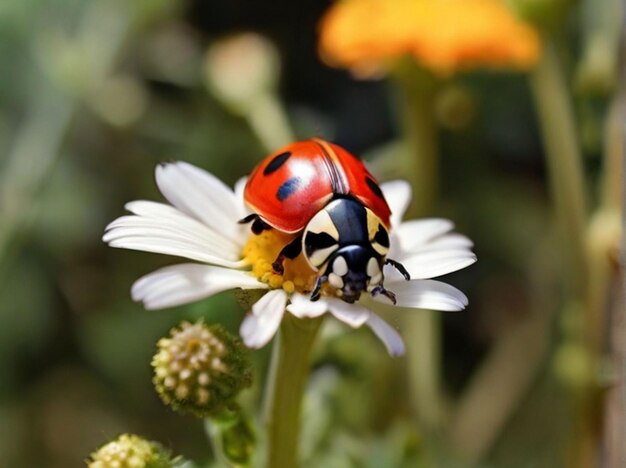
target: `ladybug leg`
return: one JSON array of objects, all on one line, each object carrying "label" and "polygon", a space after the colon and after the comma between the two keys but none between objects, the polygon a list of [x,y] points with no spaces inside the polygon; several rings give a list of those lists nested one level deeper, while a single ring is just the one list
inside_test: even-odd
[{"label": "ladybug leg", "polygon": [[385,260],[385,264],[388,264],[392,266],[403,275],[406,280],[408,281],[411,279],[410,275],[404,266],[400,263],[394,260],[388,258]]},{"label": "ladybug leg", "polygon": [[301,252],[302,246],[302,237],[303,236],[299,235],[283,248],[276,259],[272,264],[272,266],[275,272],[282,275],[284,271],[283,263],[286,258],[292,260],[296,258]]},{"label": "ladybug leg", "polygon": [[238,221],[239,224],[246,224],[252,222],[251,229],[254,234],[257,235],[261,233],[265,230],[273,229],[269,224],[268,224],[263,221],[257,213],[253,213],[249,215]]},{"label": "ladybug leg", "polygon": [[371,294],[372,296],[376,296],[380,294],[381,294],[387,297],[395,306],[396,302],[396,296],[393,292],[389,291],[386,289],[381,285],[380,285],[371,290]]},{"label": "ladybug leg", "polygon": [[328,276],[326,275],[321,275],[323,276],[318,276],[314,287],[311,293],[310,300],[314,302],[315,301],[317,301],[320,297],[321,290],[321,286],[328,280]]}]

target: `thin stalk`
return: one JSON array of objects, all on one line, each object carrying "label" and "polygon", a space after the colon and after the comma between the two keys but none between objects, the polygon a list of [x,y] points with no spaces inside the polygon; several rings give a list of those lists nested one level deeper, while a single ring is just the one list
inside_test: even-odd
[{"label": "thin stalk", "polygon": [[552,44],[546,39],[542,56],[537,66],[530,76],[531,89],[533,93],[546,154],[550,188],[552,192],[554,207],[560,233],[563,265],[563,274],[568,295],[581,300],[584,293],[587,276],[587,265],[585,239],[587,210],[587,193],[584,182],[582,160],[572,106],[567,91],[568,87],[561,70],[557,55]]},{"label": "thin stalk", "polygon": [[[403,172],[410,181],[413,191],[413,198],[407,213],[409,218],[432,215],[438,196],[439,163],[438,156],[437,131],[433,109],[433,101],[437,83],[433,77],[411,64],[403,64],[395,73],[401,89],[401,103],[405,138],[407,147],[403,154],[402,167]],[[407,354],[411,402],[423,430],[432,434],[440,429],[443,417],[443,403],[441,387],[441,315],[431,310],[408,314],[404,326],[409,344]]]},{"label": "thin stalk", "polygon": [[601,326],[601,316],[589,305],[589,260],[587,240],[587,193],[584,180],[582,160],[571,102],[567,91],[568,87],[563,75],[554,46],[549,38],[545,38],[542,58],[530,78],[545,147],[550,185],[559,233],[564,291],[566,295],[564,303],[569,311],[582,310],[581,322],[584,323],[582,335],[574,338],[585,344],[589,357],[589,382],[574,393],[578,425],[573,429],[572,456],[573,466],[591,466],[595,463],[597,446],[598,430],[595,419],[596,389],[593,378],[598,365],[597,337]]},{"label": "thin stalk", "polygon": [[[604,337],[598,336],[597,341],[607,343],[607,361],[612,364],[612,381],[608,387],[604,399],[604,432],[602,450],[606,455],[602,466],[609,468],[617,468],[623,466],[626,459],[626,446],[623,442],[626,435],[626,422],[623,417],[626,410],[626,348],[624,340],[626,336],[626,312],[623,293],[624,281],[618,281],[619,273],[615,262],[625,260],[623,249],[617,253],[618,246],[623,244],[623,228],[626,224],[622,203],[626,196],[624,189],[624,162],[626,143],[624,132],[624,122],[626,115],[626,88],[622,78],[626,76],[626,68],[623,63],[619,83],[621,84],[613,100],[607,119],[601,199],[601,205],[590,228],[591,277],[590,306],[598,311],[597,314],[604,316]],[[623,37],[621,51],[625,45]]]},{"label": "thin stalk", "polygon": [[268,446],[266,467],[277,468],[293,468],[299,466],[298,455],[300,424],[301,404],[309,372],[309,357],[316,336],[322,322],[322,318],[302,320],[287,314],[282,322],[280,336],[275,340],[270,368],[266,398],[266,422]]},{"label": "thin stalk", "polygon": [[295,140],[296,138],[289,122],[289,119],[285,110],[277,95],[272,91],[268,91],[259,96],[255,101],[254,105],[251,105],[245,116],[251,128],[263,146],[267,151],[272,152],[281,147]]},{"label": "thin stalk", "polygon": [[436,122],[434,116],[434,97],[437,83],[430,75],[414,66],[406,65],[396,71],[396,77],[401,89],[401,110],[403,129],[408,149],[403,154],[402,166],[403,174],[410,180],[413,190],[413,199],[406,215],[416,217],[432,215],[438,197],[439,183],[439,166]]}]

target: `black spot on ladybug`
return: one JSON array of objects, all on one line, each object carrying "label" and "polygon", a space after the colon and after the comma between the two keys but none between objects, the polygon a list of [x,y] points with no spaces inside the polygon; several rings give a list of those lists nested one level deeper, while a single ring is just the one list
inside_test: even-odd
[{"label": "black spot on ladybug", "polygon": [[390,244],[389,237],[387,232],[380,223],[378,229],[374,237],[374,241],[378,243],[380,245],[386,248],[389,248]]},{"label": "black spot on ladybug", "polygon": [[372,178],[368,177],[366,177],[366,183],[372,192],[378,197],[384,200],[384,196],[379,186]]},{"label": "black spot on ladybug", "polygon": [[297,191],[301,183],[300,177],[292,177],[283,183],[279,188],[276,193],[276,197],[281,201],[283,201]]},{"label": "black spot on ladybug", "polygon": [[292,154],[291,152],[283,152],[274,157],[265,168],[262,173],[266,176],[273,173],[279,169],[287,160]]}]

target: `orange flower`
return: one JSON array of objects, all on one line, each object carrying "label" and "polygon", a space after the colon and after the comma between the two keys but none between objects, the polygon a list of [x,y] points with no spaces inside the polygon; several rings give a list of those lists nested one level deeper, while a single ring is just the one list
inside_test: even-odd
[{"label": "orange flower", "polygon": [[423,65],[439,75],[449,75],[459,70],[481,67],[527,69],[535,63],[539,54],[539,36],[532,27],[516,19],[499,0],[344,0],[333,6],[323,20],[321,26],[320,52],[324,60],[331,65],[350,68],[356,72],[370,74],[383,68],[386,62],[406,54],[412,55]]}]

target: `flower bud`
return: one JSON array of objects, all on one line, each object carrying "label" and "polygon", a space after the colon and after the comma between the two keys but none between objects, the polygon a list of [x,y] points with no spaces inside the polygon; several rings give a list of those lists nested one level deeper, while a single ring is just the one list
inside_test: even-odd
[{"label": "flower bud", "polygon": [[266,38],[254,33],[245,33],[223,39],[213,44],[208,50],[204,66],[207,83],[214,95],[233,110],[244,113],[255,104],[258,97],[275,88],[278,80],[279,61],[276,49]]},{"label": "flower bud", "polygon": [[204,417],[219,413],[232,404],[234,397],[244,388],[251,384],[252,377],[250,365],[246,357],[246,349],[239,338],[232,335],[219,325],[208,326],[201,321],[194,324],[184,322],[177,328],[171,329],[171,338],[162,338],[158,343],[158,351],[152,362],[154,373],[153,383],[162,401],[176,411],[191,413],[199,417]]},{"label": "flower bud", "polygon": [[578,65],[575,77],[575,83],[578,92],[582,94],[601,96],[609,95],[617,85],[618,77],[618,54],[608,38],[599,33],[587,41],[582,59]]},{"label": "flower bud", "polygon": [[87,462],[88,468],[173,468],[175,461],[168,452],[161,445],[155,442],[148,441],[138,436],[130,434],[123,434],[116,439],[106,444],[92,454],[90,458]]}]

